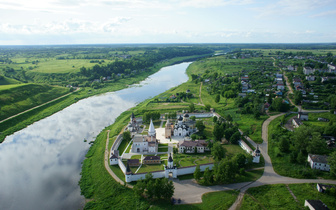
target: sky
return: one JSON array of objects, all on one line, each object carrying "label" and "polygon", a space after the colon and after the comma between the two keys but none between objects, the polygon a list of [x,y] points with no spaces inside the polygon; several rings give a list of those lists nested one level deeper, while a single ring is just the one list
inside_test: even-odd
[{"label": "sky", "polygon": [[336,0],[330,0],[185,0],[28,0],[0,0],[0,45],[47,45],[70,44],[104,44],[127,43],[319,43],[336,42]]}]

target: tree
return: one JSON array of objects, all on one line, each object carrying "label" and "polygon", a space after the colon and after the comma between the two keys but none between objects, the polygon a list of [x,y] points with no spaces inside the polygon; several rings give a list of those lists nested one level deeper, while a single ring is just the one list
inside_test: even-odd
[{"label": "tree", "polygon": [[172,197],[174,193],[174,188],[175,190],[173,182],[168,180],[169,179],[165,178],[161,181],[161,189],[158,190],[162,190],[162,193],[161,194],[163,198],[167,200],[171,198]]},{"label": "tree", "polygon": [[128,143],[131,139],[131,136],[130,131],[127,131],[123,132],[123,140],[127,141]]},{"label": "tree", "polygon": [[280,151],[285,153],[289,151],[290,146],[289,142],[286,138],[282,137],[279,142],[279,147]]},{"label": "tree", "polygon": [[225,153],[226,153],[225,149],[222,147],[221,143],[217,142],[216,141],[213,145],[212,150],[211,148],[211,153],[215,160],[218,161],[219,161],[225,157]]},{"label": "tree", "polygon": [[142,196],[146,188],[146,184],[145,181],[141,180],[137,182],[133,189],[135,194],[139,196]]},{"label": "tree", "polygon": [[326,144],[325,140],[322,139],[320,133],[316,132],[314,132],[313,134],[312,132],[312,137],[308,144],[307,148],[307,152],[309,153],[316,154],[326,154],[324,153],[328,152],[327,144]]},{"label": "tree", "polygon": [[224,134],[224,130],[222,126],[218,124],[215,124],[213,131],[213,135],[214,135],[216,140],[219,141],[220,141]]},{"label": "tree", "polygon": [[218,119],[217,116],[214,116],[213,118],[213,122],[216,123]]},{"label": "tree", "polygon": [[330,173],[335,176],[336,176],[336,151],[334,151],[334,152],[330,154],[328,159],[328,163],[330,166]]},{"label": "tree", "polygon": [[302,99],[302,95],[301,91],[295,91],[294,94],[294,103],[297,105],[301,104]]},{"label": "tree", "polygon": [[189,108],[189,112],[194,112],[195,108],[194,104],[192,103],[190,103]]},{"label": "tree", "polygon": [[195,125],[199,132],[199,133],[203,134],[204,128],[205,130],[205,125],[204,125],[202,120],[198,120],[197,122],[196,120],[196,125]]},{"label": "tree", "polygon": [[200,165],[197,165],[194,173],[194,179],[198,181],[200,180],[201,176]]},{"label": "tree", "polygon": [[218,94],[217,93],[215,100],[216,103],[219,103],[220,99],[220,95]]},{"label": "tree", "polygon": [[195,116],[191,116],[190,119],[194,121],[196,120],[196,117]]},{"label": "tree", "polygon": [[213,183],[213,174],[210,170],[209,167],[207,167],[204,172],[203,178],[205,186],[206,185],[208,185]]},{"label": "tree", "polygon": [[233,159],[234,159],[234,160],[237,164],[239,168],[244,168],[246,164],[246,159],[245,155],[241,154],[243,153],[239,153],[235,155]]},{"label": "tree", "polygon": [[209,104],[205,104],[205,109],[206,111],[210,111],[211,105]]},{"label": "tree", "polygon": [[236,131],[230,138],[230,143],[233,144],[237,144],[239,139],[241,138],[241,135],[239,131]]}]

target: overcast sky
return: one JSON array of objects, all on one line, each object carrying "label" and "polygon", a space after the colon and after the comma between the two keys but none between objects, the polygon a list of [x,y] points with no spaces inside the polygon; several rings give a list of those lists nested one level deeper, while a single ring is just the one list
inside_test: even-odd
[{"label": "overcast sky", "polygon": [[336,42],[336,0],[189,0],[14,0],[0,0],[0,45],[4,45],[87,44],[132,43],[299,43]]}]

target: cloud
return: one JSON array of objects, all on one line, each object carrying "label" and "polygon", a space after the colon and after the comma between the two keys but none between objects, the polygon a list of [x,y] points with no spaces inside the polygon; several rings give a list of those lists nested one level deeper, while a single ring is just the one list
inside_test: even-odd
[{"label": "cloud", "polygon": [[98,22],[90,21],[86,21],[74,19],[71,19],[63,21],[54,21],[43,24],[36,22],[34,24],[26,25],[15,25],[7,23],[3,24],[0,24],[0,33],[15,34],[63,34],[86,33],[92,33],[111,32],[115,31],[116,28],[126,23],[132,19],[128,17],[116,17],[102,23]]},{"label": "cloud", "polygon": [[256,17],[262,18],[270,16],[276,17],[281,16],[297,16],[305,14],[308,14],[319,8],[324,8],[334,2],[332,1],[334,0],[278,0],[277,2],[273,2],[260,7],[254,8],[252,9],[257,11],[258,12],[258,16]]},{"label": "cloud", "polygon": [[250,4],[254,2],[253,0],[206,0],[208,1],[200,0],[184,0],[180,1],[177,1],[180,3],[176,4],[182,7],[187,7],[204,8],[208,8],[221,6],[234,5],[241,5]]},{"label": "cloud", "polygon": [[332,11],[327,11],[316,14],[311,16],[312,17],[322,17],[331,16],[335,16],[336,14],[336,10],[330,10]]}]

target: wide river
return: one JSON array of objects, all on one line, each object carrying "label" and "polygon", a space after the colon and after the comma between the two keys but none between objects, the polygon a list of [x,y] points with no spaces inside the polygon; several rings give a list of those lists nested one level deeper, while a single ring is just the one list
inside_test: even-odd
[{"label": "wide river", "polygon": [[[81,164],[90,146],[88,142],[92,140],[107,126],[113,123],[120,114],[143,100],[153,97],[188,80],[186,70],[190,63],[182,63],[176,65],[165,67],[137,85],[115,92],[108,93],[81,100],[70,106],[13,134],[7,137],[0,147],[0,209],[35,209],[75,209],[82,208],[84,204],[84,198],[80,194],[78,183],[80,178]],[[84,143],[84,139],[89,140]]]}]

